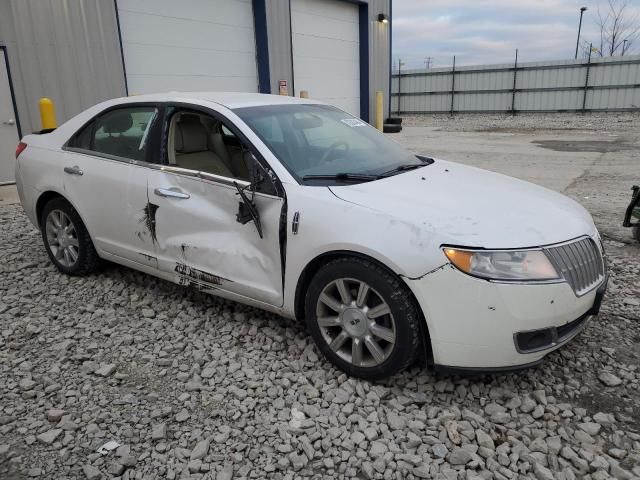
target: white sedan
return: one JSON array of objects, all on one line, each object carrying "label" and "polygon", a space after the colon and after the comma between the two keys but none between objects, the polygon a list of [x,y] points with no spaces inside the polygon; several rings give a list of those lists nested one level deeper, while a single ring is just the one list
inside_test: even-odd
[{"label": "white sedan", "polygon": [[170,93],[114,99],[90,108],[49,133],[27,135],[18,146],[16,179],[23,208],[40,231],[49,257],[58,270],[71,275],[90,274],[103,258],[177,283],[305,321],[319,349],[335,366],[356,377],[376,379],[394,374],[423,357],[438,369],[452,371],[498,371],[536,365],[550,352],[573,338],[598,312],[607,280],[603,248],[591,217],[579,204],[557,193],[512,178],[454,163],[413,155],[364,122],[321,102],[266,95],[227,93]]}]

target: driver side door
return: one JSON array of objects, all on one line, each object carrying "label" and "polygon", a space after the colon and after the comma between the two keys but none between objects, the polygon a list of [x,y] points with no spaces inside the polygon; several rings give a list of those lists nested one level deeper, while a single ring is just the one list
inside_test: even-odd
[{"label": "driver side door", "polygon": [[[253,200],[257,210],[262,231],[262,239],[254,222],[240,223],[237,218],[241,199],[236,184],[241,187],[249,187],[247,164],[259,157],[259,153],[245,141],[240,131],[226,121],[222,130],[222,117],[209,110],[190,110],[168,107],[165,121],[164,150],[168,165],[156,170],[151,170],[148,183],[148,195],[154,218],[154,237],[159,268],[174,278],[177,283],[242,301],[246,299],[277,307],[283,305],[283,286],[280,233],[280,221],[285,201],[276,189],[266,188],[255,193]],[[238,148],[244,149],[244,157],[238,155]],[[271,185],[271,178],[265,176],[265,182]],[[242,168],[236,168],[239,162],[243,162]]]}]

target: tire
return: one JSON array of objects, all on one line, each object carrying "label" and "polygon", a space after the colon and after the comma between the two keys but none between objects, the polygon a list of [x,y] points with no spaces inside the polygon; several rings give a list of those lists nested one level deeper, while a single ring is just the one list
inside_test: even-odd
[{"label": "tire", "polygon": [[[86,228],[76,210],[64,198],[55,198],[48,202],[43,208],[40,219],[41,234],[48,256],[58,270],[69,275],[78,276],[86,275],[95,271],[99,265],[99,258]],[[62,230],[66,233],[66,237],[54,234]],[[61,230],[58,225],[63,226]]]},{"label": "tire", "polygon": [[398,124],[384,124],[383,127],[383,132],[386,133],[398,133],[403,130],[402,129],[402,125]]},{"label": "tire", "polygon": [[[417,306],[408,290],[398,277],[385,269],[366,260],[358,258],[339,258],[324,265],[311,280],[305,298],[305,316],[308,328],[318,348],[328,360],[338,368],[351,376],[369,380],[379,380],[400,372],[412,364],[419,355],[421,343],[420,314]],[[368,293],[361,296],[365,284]]]},{"label": "tire", "polygon": [[401,125],[403,120],[401,117],[390,117],[384,122],[387,124],[399,124]]}]

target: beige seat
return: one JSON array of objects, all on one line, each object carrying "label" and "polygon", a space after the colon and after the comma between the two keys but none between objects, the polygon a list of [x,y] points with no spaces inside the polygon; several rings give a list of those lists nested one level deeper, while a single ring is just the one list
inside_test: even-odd
[{"label": "beige seat", "polygon": [[221,158],[209,149],[207,130],[201,122],[199,116],[195,115],[183,114],[175,125],[174,136],[175,162],[177,166],[188,169],[205,172],[228,177],[234,176],[230,169],[225,164]]}]

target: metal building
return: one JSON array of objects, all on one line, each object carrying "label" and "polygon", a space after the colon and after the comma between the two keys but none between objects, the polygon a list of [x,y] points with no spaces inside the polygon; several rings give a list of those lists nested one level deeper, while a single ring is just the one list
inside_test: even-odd
[{"label": "metal building", "polygon": [[[305,90],[311,98],[324,100],[368,121],[374,117],[375,91],[382,91],[389,99],[391,31],[391,0],[163,0],[0,0],[0,165],[0,183],[13,181],[13,151],[20,136],[39,129],[38,98],[45,96],[54,100],[59,123],[102,100],[126,95],[166,91],[241,91],[296,95]],[[385,117],[390,104],[385,100]]]}]

